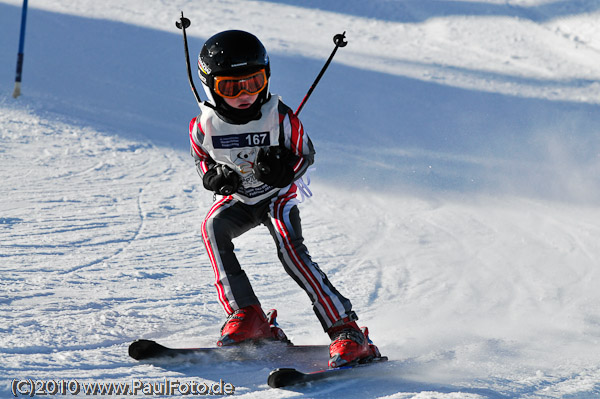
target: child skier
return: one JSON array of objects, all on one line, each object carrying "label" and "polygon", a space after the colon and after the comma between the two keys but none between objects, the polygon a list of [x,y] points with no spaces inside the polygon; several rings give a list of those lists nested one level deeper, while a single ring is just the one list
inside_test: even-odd
[{"label": "child skier", "polygon": [[210,37],[203,46],[198,58],[198,72],[209,100],[201,105],[201,114],[191,120],[189,128],[192,154],[205,188],[219,195],[202,224],[202,236],[214,272],[218,297],[228,316],[222,328],[218,345],[230,345],[249,340],[276,338],[246,275],[234,253],[232,239],[261,224],[268,228],[277,246],[279,258],[285,270],[306,292],[312,301],[314,312],[331,339],[329,367],[336,367],[380,356],[378,350],[369,340],[366,328],[362,331],[355,322],[358,318],[352,309],[351,302],[337,291],[316,263],[312,261],[302,236],[295,181],[301,178],[313,161],[315,150],[299,119],[279,98],[269,92],[270,66],[268,55],[263,45],[253,34],[230,29]]}]

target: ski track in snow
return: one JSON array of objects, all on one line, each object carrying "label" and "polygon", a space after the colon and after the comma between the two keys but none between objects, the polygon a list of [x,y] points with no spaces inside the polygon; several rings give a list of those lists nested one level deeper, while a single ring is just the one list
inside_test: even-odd
[{"label": "ski track in snow", "polygon": [[[600,245],[598,95],[600,69],[599,6],[596,1],[428,1],[317,2],[267,1],[140,2],[49,1],[30,10],[22,99],[10,99],[20,0],[0,1],[0,21],[12,31],[0,39],[0,141],[0,269],[2,273],[0,296],[0,396],[9,398],[13,378],[75,380],[82,382],[190,380],[212,383],[222,379],[235,385],[237,398],[378,398],[399,399],[600,398],[600,270]],[[352,45],[340,52],[302,117],[318,148],[312,187],[315,196],[301,205],[304,235],[312,255],[341,292],[350,298],[361,320],[390,362],[363,370],[361,377],[282,390],[268,389],[265,376],[275,366],[295,366],[294,361],[211,364],[201,361],[135,362],[127,356],[127,345],[136,338],[150,338],[171,346],[213,346],[225,316],[214,291],[213,274],[201,241],[200,224],[213,199],[203,188],[187,149],[186,124],[196,111],[184,78],[179,37],[172,24],[181,8],[192,18],[191,54],[209,34],[231,25],[256,32],[267,43],[274,60],[274,86],[286,86],[283,98],[300,98],[313,76],[304,66],[318,70],[332,43],[320,39],[346,28]],[[258,228],[235,240],[236,250],[265,308],[278,308],[280,325],[297,344],[326,344],[328,340],[310,309],[309,299],[283,271],[266,228]],[[49,34],[65,38],[71,33],[66,27],[75,27],[82,36],[56,48],[42,39]],[[154,67],[133,68],[148,53]],[[149,41],[159,47],[156,58],[141,44]],[[101,48],[97,55],[87,51],[90,40]]]}]

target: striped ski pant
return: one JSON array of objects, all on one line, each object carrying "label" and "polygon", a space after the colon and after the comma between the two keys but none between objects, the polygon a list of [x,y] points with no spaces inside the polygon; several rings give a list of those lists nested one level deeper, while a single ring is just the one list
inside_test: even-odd
[{"label": "striped ski pant", "polygon": [[325,331],[334,324],[339,323],[342,319],[355,320],[356,316],[352,309],[351,302],[335,289],[325,274],[311,258],[303,240],[300,218],[294,184],[291,190],[284,194],[253,205],[247,205],[229,196],[224,197],[213,204],[202,225],[202,236],[215,276],[215,284],[220,302],[228,314],[232,314],[237,309],[260,303],[254,292],[246,273],[241,267],[235,254],[232,240],[262,223],[267,227],[276,244],[279,258],[285,270],[308,295],[312,303],[315,312]]}]

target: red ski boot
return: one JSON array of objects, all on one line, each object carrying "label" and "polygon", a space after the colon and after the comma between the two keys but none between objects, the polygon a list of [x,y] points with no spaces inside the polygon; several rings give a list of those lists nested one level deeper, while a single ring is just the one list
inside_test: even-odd
[{"label": "red ski boot", "polygon": [[226,346],[238,344],[245,341],[253,341],[271,338],[272,336],[270,324],[262,309],[259,305],[253,305],[236,310],[232,313],[224,324],[221,329],[221,337],[217,342],[217,346]]},{"label": "red ski boot", "polygon": [[277,309],[271,309],[267,314],[268,323],[269,323],[271,331],[271,338],[274,340],[283,342],[289,345],[292,344],[283,331],[279,326],[276,320],[277,316]]},{"label": "red ski boot", "polygon": [[328,331],[331,341],[329,348],[330,355],[329,368],[335,368],[348,365],[367,362],[374,358],[381,356],[377,347],[368,339],[368,330],[365,326],[361,331],[355,322],[349,322],[340,326],[330,328]]}]

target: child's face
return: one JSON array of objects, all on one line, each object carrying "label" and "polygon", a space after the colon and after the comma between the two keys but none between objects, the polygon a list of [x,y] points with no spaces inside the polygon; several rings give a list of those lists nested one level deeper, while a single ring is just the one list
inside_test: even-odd
[{"label": "child's face", "polygon": [[258,96],[258,93],[253,95],[245,94],[247,93],[243,93],[237,97],[232,99],[223,97],[223,99],[227,104],[233,108],[238,109],[246,109],[253,105]]}]

